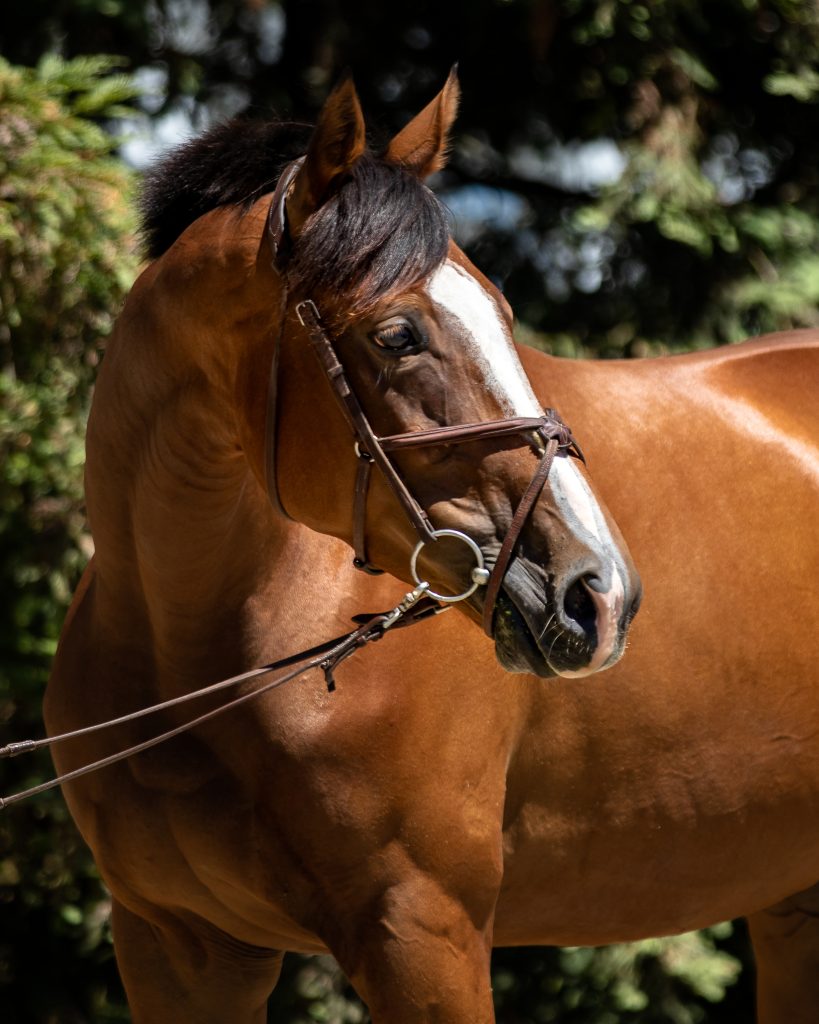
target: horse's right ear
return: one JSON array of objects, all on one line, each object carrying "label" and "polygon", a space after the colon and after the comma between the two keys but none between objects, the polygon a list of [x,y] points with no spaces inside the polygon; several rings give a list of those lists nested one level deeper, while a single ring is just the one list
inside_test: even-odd
[{"label": "horse's right ear", "polygon": [[325,202],[336,179],[351,169],[366,149],[365,125],[358,97],[351,77],[347,75],[334,89],[326,101],[310,141],[304,162],[296,177],[286,204],[289,232],[294,239],[298,236],[307,218]]}]

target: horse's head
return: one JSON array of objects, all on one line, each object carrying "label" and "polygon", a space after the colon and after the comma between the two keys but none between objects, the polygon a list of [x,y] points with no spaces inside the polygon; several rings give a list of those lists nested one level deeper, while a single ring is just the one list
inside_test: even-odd
[{"label": "horse's head", "polygon": [[[284,283],[276,416],[268,419],[269,483],[273,497],[291,517],[354,544],[358,560],[408,580],[410,556],[420,537],[425,540],[417,570],[436,587],[457,595],[487,578],[475,570],[475,549],[459,537],[433,538],[433,530],[455,530],[474,541],[491,569],[511,528],[518,538],[506,572],[496,574],[501,588],[483,618],[502,664],[509,670],[583,675],[614,663],[622,652],[626,630],[638,603],[639,581],[619,532],[595,497],[566,432],[554,418],[545,417],[520,364],[512,342],[512,312],[501,294],[449,239],[445,213],[422,180],[443,165],[448,133],[457,106],[458,86],[453,75],[441,93],[377,158],[366,152],[364,126],[353,84],[344,81],[329,98],[302,163],[292,168],[290,185],[274,198],[274,244]],[[467,602],[473,615],[480,615],[487,591],[478,585]],[[439,428],[481,424],[475,431],[442,433]],[[532,510],[512,523],[522,499]],[[367,456],[376,463],[370,477]]]}]

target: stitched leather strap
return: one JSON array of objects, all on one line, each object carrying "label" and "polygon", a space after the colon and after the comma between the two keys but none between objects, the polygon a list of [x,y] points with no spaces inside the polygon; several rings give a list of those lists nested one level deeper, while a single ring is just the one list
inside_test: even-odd
[{"label": "stitched leather strap", "polygon": [[267,219],[267,236],[271,251],[271,262],[279,277],[280,292],[279,307],[279,330],[273,347],[269,377],[265,432],[265,477],[269,499],[276,512],[288,519],[292,519],[284,508],[278,489],[276,469],[276,446],[278,435],[278,372],[280,353],[286,320],[287,288],[283,270],[290,242],[287,230],[286,203],[290,188],[303,162],[302,157],[287,166],[281,175],[272,196]]},{"label": "stitched leather strap", "polygon": [[[429,446],[455,444],[510,436],[513,446],[546,446],[534,475],[516,510],[488,582],[484,605],[483,629],[491,636],[495,602],[524,525],[541,492],[558,449],[585,462],[583,454],[567,425],[553,409],[548,409],[542,417],[518,417],[485,422],[439,427],[378,438],[350,386],[315,303],[308,299],[297,304],[296,313],[306,331],[339,406],[354,436],[359,459],[355,485],[353,520],[354,566],[374,575],[381,571],[369,563],[366,548],[366,521],[367,499],[373,464],[379,468],[421,539],[427,541],[434,539],[434,532],[427,514],[409,490],[387,453]],[[302,157],[285,168],[273,194],[268,214],[267,229],[274,269],[282,276],[280,334],[274,349],[270,377],[266,432],[265,467],[269,497],[274,507],[285,516],[277,486],[275,461],[278,358],[284,328],[287,294],[284,272],[290,241],[287,231],[286,203],[288,192],[303,161]]]},{"label": "stitched leather strap", "polygon": [[296,313],[306,330],[342,412],[360,446],[360,450],[367,452],[386,478],[420,538],[426,540],[433,540],[433,530],[426,513],[414,498],[383,450],[347,380],[345,372],[338,359],[332,344],[323,327],[317,308],[311,300],[305,300],[296,307]]},{"label": "stitched leather strap", "polygon": [[501,585],[511,559],[522,529],[544,486],[560,443],[553,437],[549,442],[532,479],[529,484],[516,510],[509,528],[505,536],[489,579],[484,597],[483,626],[484,631],[488,636],[492,637],[495,606]]},{"label": "stitched leather strap", "polygon": [[355,483],[353,521],[353,546],[355,554],[353,565],[358,569],[372,575],[380,575],[384,572],[370,563],[367,555],[366,542],[366,517],[367,499],[373,462],[372,458],[368,453],[363,451],[356,445],[358,464]]},{"label": "stitched leather strap", "polygon": [[293,670],[255,689],[247,690],[235,698],[173,728],[113,754],[25,790],[0,799],[0,810],[62,784],[103,768],[162,743],[246,702],[304,675],[310,668],[321,668],[329,691],[336,689],[333,673],[338,664],[369,643],[377,641],[391,631],[415,624],[442,611],[441,606],[417,589],[409,594],[392,610],[372,615],[358,615],[353,620],[360,624],[357,629],[294,655],[128,714],[65,733],[38,740],[25,740],[0,748],[0,757],[12,757],[140,719],[160,711],[169,709],[206,695],[213,695],[272,672],[295,665]]},{"label": "stitched leather strap", "polygon": [[542,417],[522,417],[460,425],[453,425],[378,438],[384,452],[397,451],[419,447],[433,446],[523,434],[537,431],[544,439],[557,438],[561,448],[568,450],[581,461],[585,461],[580,449],[567,426],[553,409],[548,409]]},{"label": "stitched leather strap", "polygon": [[275,269],[280,269],[285,263],[290,242],[287,226],[286,203],[291,186],[304,161],[304,156],[287,165],[281,175],[271,198],[267,221],[268,240],[272,251],[272,261]]}]

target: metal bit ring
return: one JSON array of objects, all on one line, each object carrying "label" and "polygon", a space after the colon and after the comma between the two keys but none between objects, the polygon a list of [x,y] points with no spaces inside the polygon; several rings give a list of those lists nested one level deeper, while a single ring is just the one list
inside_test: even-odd
[{"label": "metal bit ring", "polygon": [[[427,595],[443,603],[456,603],[469,597],[481,586],[485,586],[489,579],[490,573],[485,567],[484,558],[480,548],[477,543],[468,536],[460,531],[451,529],[432,530],[431,539],[436,540],[441,537],[448,536],[462,541],[469,547],[475,557],[476,564],[471,571],[471,583],[468,589],[455,596],[438,593],[430,589],[426,590]],[[414,582],[419,585],[427,581],[422,581],[417,574],[417,559],[427,540],[420,540],[416,546],[411,556],[410,565],[411,574]]]}]

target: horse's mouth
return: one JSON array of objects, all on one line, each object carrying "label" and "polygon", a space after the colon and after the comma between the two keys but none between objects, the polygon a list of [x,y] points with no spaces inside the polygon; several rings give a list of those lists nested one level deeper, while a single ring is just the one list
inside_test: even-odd
[{"label": "horse's mouth", "polygon": [[543,633],[541,645],[537,640],[525,617],[506,591],[502,589],[497,602],[494,624],[495,649],[498,660],[506,671],[517,673],[530,673],[545,679],[580,669],[589,662],[593,652],[588,645],[579,641],[554,624]]},{"label": "horse's mouth", "polygon": [[501,589],[496,604],[493,633],[496,656],[502,667],[507,671],[513,673],[530,673],[545,678],[557,675],[556,671],[550,666],[539,649],[522,615],[506,593]]}]

